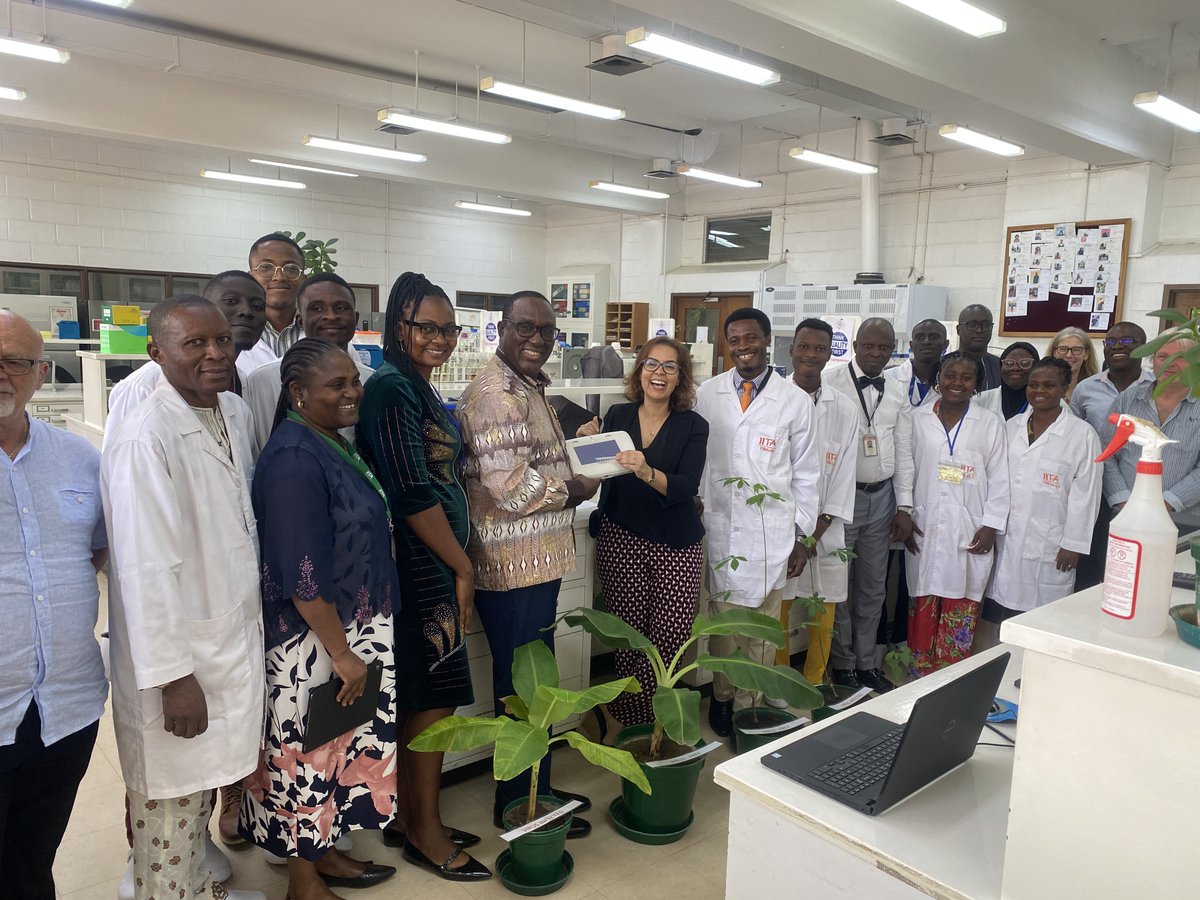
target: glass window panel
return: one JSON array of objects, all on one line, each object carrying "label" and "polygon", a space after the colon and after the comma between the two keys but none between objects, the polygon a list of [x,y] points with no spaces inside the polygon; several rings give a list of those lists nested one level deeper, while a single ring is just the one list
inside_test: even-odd
[{"label": "glass window panel", "polygon": [[760,215],[723,218],[710,218],[707,222],[704,259],[706,263],[768,260],[771,228],[771,214]]}]

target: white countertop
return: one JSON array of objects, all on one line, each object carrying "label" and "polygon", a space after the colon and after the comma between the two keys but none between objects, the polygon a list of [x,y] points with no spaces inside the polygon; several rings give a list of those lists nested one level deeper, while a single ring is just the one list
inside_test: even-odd
[{"label": "white countertop", "polygon": [[[1185,643],[1178,637],[1173,622],[1162,636],[1155,638],[1133,638],[1106,628],[1100,606],[1103,588],[1098,586],[1005,621],[1001,633],[1004,641],[1017,646],[1175,691],[1200,697],[1200,650]],[[1171,606],[1194,602],[1194,594],[1189,590],[1174,588]],[[1194,563],[1190,553],[1182,553],[1176,558],[1175,571],[1193,571]]]},{"label": "white countertop", "polygon": [[[714,772],[715,783],[759,802],[780,816],[935,898],[1000,898],[1014,754],[1013,748],[981,745],[967,763],[882,815],[869,817],[764,767],[760,760],[766,752],[796,739],[794,734],[721,764]],[[900,723],[906,720],[917,697],[1007,650],[1013,653],[997,695],[1014,701],[1018,695],[1014,682],[1021,672],[1021,650],[1002,645],[859,705],[832,718],[803,729],[807,735],[854,712],[864,711]],[[1003,743],[1002,739],[985,728],[980,740],[985,743]],[[1014,725],[1004,724],[998,727],[1015,737]]]}]

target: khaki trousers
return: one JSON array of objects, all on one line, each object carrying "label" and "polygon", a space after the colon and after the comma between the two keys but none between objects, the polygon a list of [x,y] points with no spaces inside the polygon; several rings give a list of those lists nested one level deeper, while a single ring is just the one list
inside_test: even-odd
[{"label": "khaki trousers", "polygon": [[[769,666],[774,664],[776,648],[766,641],[750,639],[740,635],[709,636],[708,651],[711,655],[722,658],[732,656],[735,650],[740,650],[753,661]],[[750,707],[753,703],[754,698],[751,692],[735,688],[723,674],[714,673],[713,688],[713,699],[720,701],[734,700],[734,710]],[[776,619],[780,616],[783,594],[782,588],[770,592],[763,604],[753,610]],[[707,604],[709,616],[731,609],[746,609],[740,605],[708,599]],[[763,698],[759,696],[758,703],[762,702]]]}]

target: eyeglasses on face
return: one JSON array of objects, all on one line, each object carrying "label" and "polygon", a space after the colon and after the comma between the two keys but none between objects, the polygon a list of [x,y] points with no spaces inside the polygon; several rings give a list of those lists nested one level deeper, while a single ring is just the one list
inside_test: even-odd
[{"label": "eyeglasses on face", "polygon": [[680,368],[679,363],[673,360],[661,361],[652,357],[647,357],[642,364],[644,369],[649,372],[654,372],[660,370],[667,375],[671,375],[677,373]]},{"label": "eyeglasses on face", "polygon": [[1026,358],[1024,359],[1010,359],[1001,360],[1001,367],[1005,370],[1029,370],[1033,367],[1035,360]]},{"label": "eyeglasses on face", "polygon": [[968,331],[979,332],[984,332],[991,331],[993,327],[993,323],[988,321],[969,321],[959,324],[961,328]]},{"label": "eyeglasses on face", "polygon": [[457,341],[463,329],[459,324],[448,324],[444,326],[439,326],[434,323],[411,320],[405,320],[405,324],[417,329],[422,337],[426,339],[433,339],[439,332],[448,341]]},{"label": "eyeglasses on face", "polygon": [[303,273],[302,268],[298,265],[291,263],[286,264],[282,266],[277,266],[268,262],[263,262],[253,267],[252,271],[266,279],[272,279],[277,271],[282,273],[284,279],[290,281],[295,281],[299,279]]},{"label": "eyeglasses on face", "polygon": [[506,322],[513,326],[520,337],[525,338],[533,337],[535,333],[540,335],[545,341],[549,342],[554,341],[558,332],[557,325],[538,326],[532,322],[524,321],[517,321],[510,319],[502,319]]},{"label": "eyeglasses on face", "polygon": [[1084,347],[1077,347],[1059,346],[1055,348],[1055,356],[1080,356],[1084,355],[1086,348]]},{"label": "eyeglasses on face", "polygon": [[1106,338],[1103,342],[1104,347],[1111,349],[1122,347],[1128,348],[1141,345],[1144,342],[1134,337],[1124,337],[1120,338]]},{"label": "eyeglasses on face", "polygon": [[9,376],[20,376],[28,374],[32,368],[43,360],[20,358],[4,357],[0,359],[0,371]]}]

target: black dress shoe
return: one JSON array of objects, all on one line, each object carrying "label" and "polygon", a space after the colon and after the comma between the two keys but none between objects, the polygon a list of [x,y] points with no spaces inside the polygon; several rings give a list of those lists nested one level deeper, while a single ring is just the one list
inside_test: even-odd
[{"label": "black dress shoe", "polygon": [[583,795],[572,793],[558,789],[552,788],[550,792],[552,795],[565,802],[578,801],[580,805],[573,812],[583,812],[589,810],[592,806],[590,799]]},{"label": "black dress shoe", "polygon": [[855,670],[858,681],[862,686],[867,687],[880,694],[888,692],[894,688],[892,684],[880,670],[876,669],[870,670]]},{"label": "black dress shoe", "polygon": [[351,889],[371,887],[389,878],[396,873],[395,867],[375,864],[371,861],[366,861],[364,870],[360,875],[353,877],[335,876],[322,873],[318,873],[324,882],[330,887],[347,888]]},{"label": "black dress shoe", "polygon": [[711,697],[708,715],[709,725],[718,737],[727,737],[732,733],[733,727],[732,723],[733,707],[733,701],[720,701]]},{"label": "black dress shoe", "polygon": [[854,669],[838,669],[834,668],[831,674],[833,684],[857,689],[862,686],[859,678]]},{"label": "black dress shoe", "polygon": [[[447,827],[447,835],[453,844],[457,847],[465,849],[479,844],[482,840],[480,836],[451,827]],[[382,839],[385,846],[392,847],[402,847],[406,845],[406,833],[392,828],[383,828],[382,833]]]},{"label": "black dress shoe", "polygon": [[412,864],[425,868],[444,879],[452,881],[480,881],[492,878],[492,872],[483,864],[469,856],[467,863],[457,868],[451,868],[451,864],[455,862],[464,851],[460,846],[440,865],[433,863],[411,844],[406,844],[403,853],[403,858]]}]

